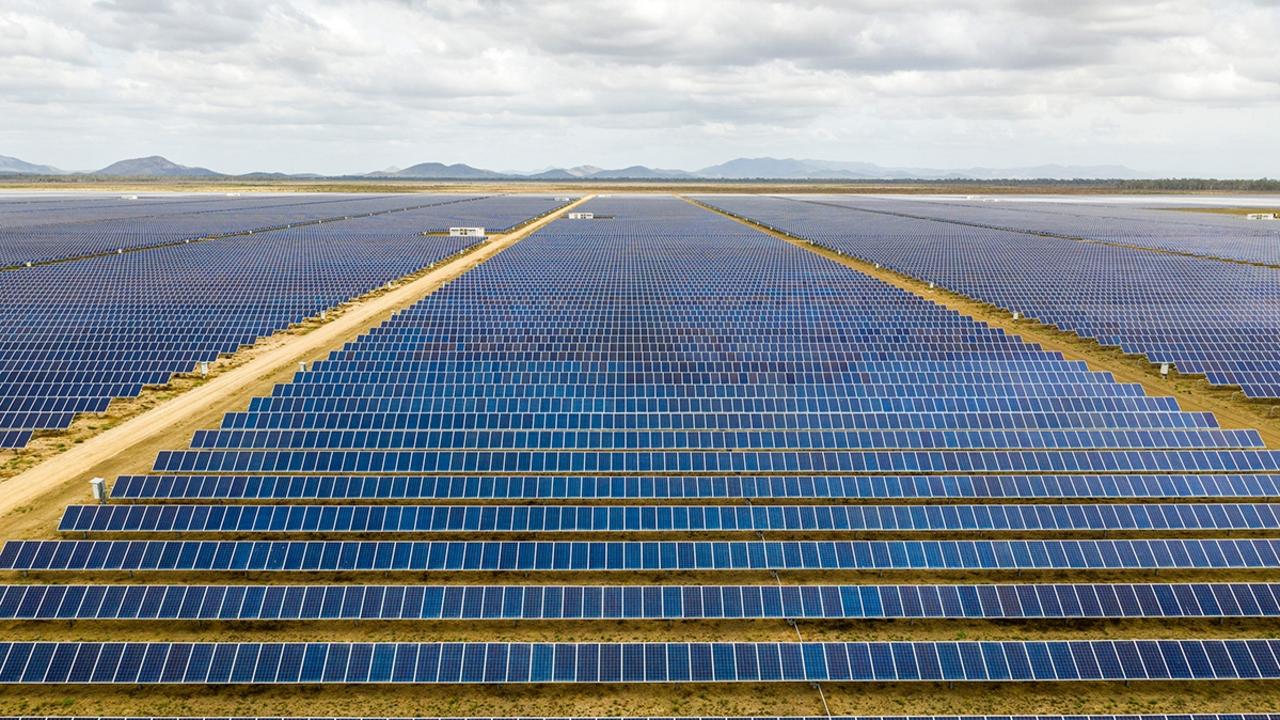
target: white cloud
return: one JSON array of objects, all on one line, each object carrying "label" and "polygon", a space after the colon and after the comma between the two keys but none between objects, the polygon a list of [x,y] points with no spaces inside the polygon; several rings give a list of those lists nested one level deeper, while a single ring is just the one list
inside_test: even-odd
[{"label": "white cloud", "polygon": [[1264,0],[1095,0],[821,1],[645,0],[466,0],[460,1],[178,0],[14,0],[0,11],[0,153],[82,170],[129,155],[163,153],[177,161],[235,172],[256,169],[353,172],[426,160],[461,161],[502,169],[578,163],[696,168],[739,155],[780,154],[922,166],[1004,165],[1049,162],[1122,163],[1153,171],[1219,175],[1276,173],[1261,155],[1280,156],[1280,70],[1273,43],[1280,30],[1280,6]]}]

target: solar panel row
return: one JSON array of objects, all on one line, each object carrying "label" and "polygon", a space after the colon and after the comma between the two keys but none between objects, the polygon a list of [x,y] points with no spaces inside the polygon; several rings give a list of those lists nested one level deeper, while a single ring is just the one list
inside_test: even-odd
[{"label": "solar panel row", "polygon": [[476,473],[611,473],[730,473],[972,473],[1189,472],[1280,472],[1280,450],[1243,450],[953,451],[865,451],[853,449],[817,452],[724,450],[718,451],[538,451],[329,451],[187,450],[160,452],[154,465],[155,472],[210,473]]},{"label": "solar panel row", "polygon": [[338,500],[559,499],[790,498],[891,499],[923,498],[939,499],[1064,498],[1103,498],[1280,497],[1280,475],[1262,474],[1039,475],[833,476],[506,476],[248,475],[154,474],[119,476],[112,488],[112,497],[124,500],[169,499],[200,500]]},{"label": "solar panel row", "polygon": [[785,681],[876,682],[946,681],[1227,680],[1280,678],[1279,640],[1109,640],[1073,641],[773,643],[49,643],[0,642],[0,684],[309,684],[404,683],[425,684],[774,682]]},{"label": "solar panel row", "polygon": [[824,570],[926,570],[1274,569],[1280,567],[1280,539],[1046,540],[820,541],[398,541],[10,540],[0,550],[0,570],[84,571],[91,570],[222,571],[451,571]]},{"label": "solar panel row", "polygon": [[1192,530],[1280,530],[1280,504],[1163,503],[1159,504],[865,505],[708,505],[692,506],[616,505],[322,505],[74,505],[67,507],[58,529],[64,532],[333,533],[664,532],[738,532],[791,531],[836,532],[976,532],[1009,531],[1064,532],[1118,530],[1143,531]]},{"label": "solar panel row", "polygon": [[1193,584],[920,585],[731,585],[517,586],[209,585],[0,585],[0,619],[201,620],[327,620],[542,619],[969,618],[1002,619],[1041,618],[1280,617],[1280,585],[1272,583],[1201,583]]}]

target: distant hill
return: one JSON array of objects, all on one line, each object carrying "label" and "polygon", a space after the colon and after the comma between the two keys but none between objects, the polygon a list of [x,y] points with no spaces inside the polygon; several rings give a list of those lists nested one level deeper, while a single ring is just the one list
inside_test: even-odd
[{"label": "distant hill", "polygon": [[300,179],[322,179],[327,177],[323,175],[310,173],[288,173],[276,172],[257,171],[233,176],[238,179],[251,180],[277,180]]},{"label": "distant hill", "polygon": [[635,165],[626,168],[611,170],[600,170],[590,175],[584,176],[590,179],[663,179],[692,178],[697,176],[686,171],[665,169],[655,169],[640,165]]},{"label": "distant hill", "polygon": [[[359,175],[340,175],[344,178],[388,178],[434,180],[487,180],[520,179],[556,181],[593,180],[756,180],[837,181],[920,180],[943,181],[986,180],[1147,180],[1154,176],[1119,165],[1072,165],[1050,164],[1007,168],[979,167],[952,169],[909,167],[888,167],[866,162],[764,157],[734,159],[694,171],[634,165],[615,169],[586,165],[526,172],[497,172],[461,163],[422,162],[402,169],[395,167]],[[288,173],[266,170],[230,176],[206,168],[180,165],[158,155],[122,160],[87,175],[100,177],[227,178],[258,180],[316,179],[336,176],[310,173]],[[12,157],[0,156],[0,174],[53,175],[66,173],[51,166],[34,164]]]},{"label": "distant hill", "polygon": [[161,156],[149,156],[145,157],[122,160],[88,174],[98,176],[129,177],[221,177],[223,174],[201,167],[190,167],[177,164]]},{"label": "distant hill", "polygon": [[492,171],[475,168],[465,164],[457,164],[447,165],[437,162],[423,162],[400,170],[390,171],[379,171],[367,174],[368,177],[385,177],[427,179],[467,179],[500,178],[505,175]]},{"label": "distant hill", "polygon": [[34,164],[14,157],[0,155],[0,173],[9,174],[20,174],[51,175],[66,174],[63,170],[47,165]]},{"label": "distant hill", "polygon": [[654,179],[685,179],[698,177],[687,171],[675,169],[656,169],[641,165],[635,165],[618,169],[606,169],[589,165],[567,168],[557,168],[530,174],[515,173],[515,176],[541,180],[555,180]]}]

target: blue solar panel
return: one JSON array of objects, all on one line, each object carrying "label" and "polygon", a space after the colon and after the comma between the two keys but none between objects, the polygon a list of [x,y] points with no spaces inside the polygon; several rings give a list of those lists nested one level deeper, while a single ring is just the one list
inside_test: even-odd
[{"label": "blue solar panel", "polygon": [[144,540],[8,541],[0,551],[0,570],[80,571],[85,570],[229,571],[577,571],[806,569],[811,570],[936,569],[940,570],[1129,569],[1280,569],[1280,540],[1260,539],[1045,540],[831,541],[233,541]]},{"label": "blue solar panel", "polygon": [[772,643],[144,643],[104,643],[0,642],[0,684],[343,684],[388,683],[412,684],[640,683],[820,681],[835,682],[1165,680],[1280,679],[1276,640],[1102,640],[1072,641]]},{"label": "blue solar panel", "polygon": [[[425,235],[457,223],[502,228],[563,205],[549,197],[506,197],[397,195],[330,198],[259,198],[180,202],[152,200],[127,206],[72,208],[62,221],[40,213],[0,215],[0,266],[54,260],[59,262],[0,273],[0,448],[25,446],[34,430],[66,429],[78,411],[101,412],[112,397],[135,397],[145,385],[166,384],[175,373],[192,372],[200,361],[215,361],[219,356],[461,252],[484,238]],[[209,242],[183,242],[249,232],[253,235]],[[117,250],[142,248],[147,251],[116,254]]]},{"label": "blue solar panel", "polygon": [[771,498],[900,499],[1095,498],[1280,497],[1280,475],[1263,474],[1163,475],[983,475],[751,476],[502,476],[254,475],[233,474],[205,475],[121,475],[111,489],[116,499],[257,500],[319,500],[574,499]]},{"label": "blue solar panel", "polygon": [[[160,453],[152,472],[119,478],[110,505],[71,505],[60,528],[68,540],[12,540],[0,548],[0,569],[77,582],[139,573],[129,584],[0,585],[0,618],[9,621],[507,621],[515,639],[535,620],[720,620],[1267,618],[1280,617],[1280,584],[1240,582],[1280,567],[1280,522],[1267,500],[1280,498],[1280,452],[1263,448],[1258,432],[1220,428],[1214,417],[1158,396],[715,215],[671,199],[626,199],[592,204],[609,221],[552,223],[340,348],[181,448]],[[1066,641],[767,643],[485,643],[0,643],[0,683],[227,684],[980,681],[1279,678],[1278,640],[1071,640]],[[0,347],[0,436],[62,421],[104,392],[125,392],[141,378],[160,378],[198,345],[175,332],[118,357],[101,354],[96,338],[50,349]],[[250,241],[355,244],[377,255],[387,249],[356,231],[367,219]],[[980,573],[1003,584],[861,584],[879,571]],[[654,585],[662,571],[717,574],[660,577],[662,581],[765,579],[774,571],[800,570],[800,585]],[[84,376],[55,365],[23,367],[28,351],[97,366]],[[1120,571],[1186,570],[1169,583],[1115,583]],[[539,572],[595,582],[607,571],[619,585],[543,585]],[[248,571],[296,584],[137,584],[148,582],[241,582]],[[318,584],[320,571],[332,582],[452,582],[448,585]],[[387,214],[387,228],[432,215],[425,211]],[[1093,570],[1097,583],[1043,583]],[[467,200],[450,211],[480,211],[488,201]],[[470,585],[480,571],[494,573],[494,585]]]},{"label": "blue solar panel", "polygon": [[469,585],[437,586],[325,585],[0,585],[0,619],[201,620],[552,620],[631,619],[640,620],[766,618],[797,619],[963,618],[978,619],[1077,618],[1280,617],[1280,585],[1273,583],[1184,583],[1172,584],[843,585],[617,585],[611,586]]},{"label": "blue solar panel", "polygon": [[977,532],[1028,531],[1033,532],[1215,530],[1280,530],[1280,505],[1253,503],[1243,504],[1157,504],[869,505],[672,505],[350,505],[338,506],[256,505],[71,505],[65,512],[58,530],[69,532],[332,533],[464,533],[675,532]]},{"label": "blue solar panel", "polygon": [[[1207,375],[1210,383],[1240,386],[1249,397],[1280,397],[1280,246],[1280,231],[1232,218],[1190,218],[1133,209],[980,204],[857,198],[796,199],[719,196],[702,199],[712,206],[775,227],[819,245],[919,278],[1129,352],[1145,354],[1151,361],[1174,363],[1181,372]],[[1271,268],[1224,261],[1215,258],[1270,263]],[[1134,212],[1141,217],[1115,217]]]}]

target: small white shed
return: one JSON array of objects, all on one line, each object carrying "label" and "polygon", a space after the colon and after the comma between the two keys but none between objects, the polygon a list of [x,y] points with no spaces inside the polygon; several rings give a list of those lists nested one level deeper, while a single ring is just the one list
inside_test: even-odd
[{"label": "small white shed", "polygon": [[457,237],[470,237],[485,236],[485,227],[451,227],[449,230],[449,235]]},{"label": "small white shed", "polygon": [[594,219],[594,212],[571,212],[566,216],[570,219]]}]

